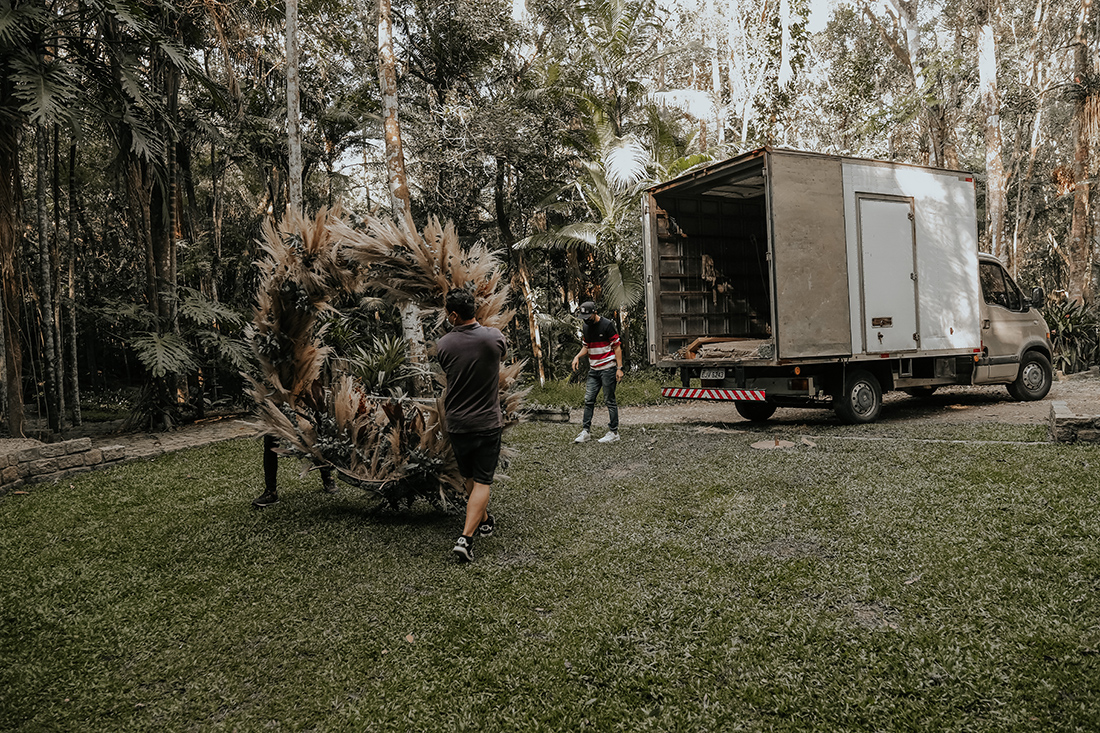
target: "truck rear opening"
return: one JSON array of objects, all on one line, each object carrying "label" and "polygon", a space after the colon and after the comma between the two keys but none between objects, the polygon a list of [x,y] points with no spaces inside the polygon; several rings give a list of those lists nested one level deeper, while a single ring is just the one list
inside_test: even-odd
[{"label": "truck rear opening", "polygon": [[[767,343],[772,333],[764,177],[760,165],[733,172],[729,184],[698,190],[688,187],[655,197],[660,210],[656,212],[657,269],[660,314],[659,339],[650,345],[664,355],[694,358],[702,346],[704,354],[721,351],[742,356],[755,355],[760,346]],[[742,345],[730,339],[745,340]]]}]

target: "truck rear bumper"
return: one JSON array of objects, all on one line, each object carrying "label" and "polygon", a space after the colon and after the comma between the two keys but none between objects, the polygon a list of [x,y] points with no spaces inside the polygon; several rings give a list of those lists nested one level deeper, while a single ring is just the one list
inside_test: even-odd
[{"label": "truck rear bumper", "polygon": [[662,388],[662,396],[671,398],[686,399],[698,399],[728,401],[765,401],[765,390],[748,390],[713,388]]}]

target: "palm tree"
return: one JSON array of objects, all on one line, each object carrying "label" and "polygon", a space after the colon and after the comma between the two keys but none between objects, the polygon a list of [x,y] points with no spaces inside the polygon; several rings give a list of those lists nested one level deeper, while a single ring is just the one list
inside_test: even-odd
[{"label": "palm tree", "polygon": [[574,32],[569,40],[575,50],[566,54],[570,62],[587,77],[581,81],[581,96],[602,111],[615,136],[623,136],[638,120],[637,113],[648,97],[649,90],[644,78],[661,58],[675,52],[676,48],[668,47],[662,49],[659,43],[661,27],[656,0],[582,0],[572,9],[571,20]]},{"label": "palm tree", "polygon": [[[641,300],[644,288],[641,248],[640,190],[658,179],[663,179],[709,158],[702,155],[670,157],[669,153],[677,147],[667,133],[646,145],[638,135],[616,136],[610,121],[602,116],[600,110],[592,110],[594,119],[588,135],[589,145],[598,152],[592,159],[581,159],[576,162],[578,174],[572,182],[545,202],[547,208],[562,208],[559,200],[570,193],[568,212],[579,219],[546,232],[537,233],[517,243],[517,247],[537,247],[566,250],[576,256],[571,261],[578,264],[583,260],[592,264],[600,282],[582,284],[583,293],[577,293],[577,300],[592,299],[602,301],[615,316],[623,338],[625,359],[630,355],[629,314]],[[573,277],[583,282],[584,278],[578,267]],[[650,147],[664,154],[653,155]]]}]

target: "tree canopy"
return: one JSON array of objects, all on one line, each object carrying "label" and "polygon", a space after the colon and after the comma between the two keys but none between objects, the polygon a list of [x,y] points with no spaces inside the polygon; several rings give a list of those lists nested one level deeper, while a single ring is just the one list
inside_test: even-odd
[{"label": "tree canopy", "polygon": [[[365,0],[297,0],[302,174],[304,211],[340,206],[350,222],[391,214],[384,121],[397,111],[413,226],[449,220],[461,245],[495,252],[512,294],[509,338],[535,378],[563,377],[575,347],[574,306],[591,298],[620,321],[629,353],[643,354],[639,190],[697,165],[766,145],[972,171],[978,183],[981,245],[1001,258],[1021,280],[1063,297],[1056,305],[1080,335],[1062,365],[1078,369],[1096,361],[1095,297],[1100,286],[1096,183],[1100,160],[1100,11],[1090,0],[838,0],[812,5],[806,0],[391,0],[395,108],[387,108],[379,71],[378,6]],[[80,420],[81,393],[142,386],[136,418],[163,427],[243,394],[243,373],[256,368],[242,333],[254,310],[264,221],[283,218],[290,196],[285,8],[281,3],[138,0],[0,0],[0,326],[3,332],[4,423],[11,434],[23,432],[25,403],[57,430]],[[340,308],[348,320],[325,327],[341,350],[368,349],[402,334],[401,317],[391,299],[367,293]]]}]

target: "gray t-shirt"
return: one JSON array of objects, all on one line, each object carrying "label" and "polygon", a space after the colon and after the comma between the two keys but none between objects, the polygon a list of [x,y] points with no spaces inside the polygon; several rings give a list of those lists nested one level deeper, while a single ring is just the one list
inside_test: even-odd
[{"label": "gray t-shirt", "polygon": [[500,330],[475,323],[457,326],[437,341],[437,358],[447,377],[447,388],[444,401],[448,433],[470,433],[487,431],[504,427],[499,394],[499,382],[500,364],[507,350],[505,338]]}]

